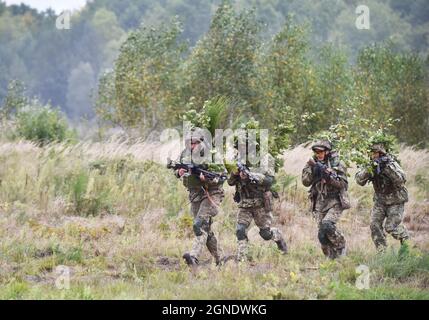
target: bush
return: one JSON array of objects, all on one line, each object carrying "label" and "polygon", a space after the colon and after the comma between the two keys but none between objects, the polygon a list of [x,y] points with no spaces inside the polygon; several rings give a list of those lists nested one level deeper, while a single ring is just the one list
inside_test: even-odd
[{"label": "bush", "polygon": [[58,110],[54,109],[49,105],[42,106],[38,101],[33,101],[33,103],[19,110],[16,116],[16,127],[15,135],[22,138],[44,144],[54,141],[62,141],[73,137],[73,133],[68,129],[68,125],[66,121]]}]

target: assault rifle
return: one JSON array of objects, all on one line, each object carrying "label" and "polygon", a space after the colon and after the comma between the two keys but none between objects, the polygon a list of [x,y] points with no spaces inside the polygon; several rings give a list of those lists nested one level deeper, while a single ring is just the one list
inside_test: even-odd
[{"label": "assault rifle", "polygon": [[374,160],[374,162],[376,166],[376,173],[379,174],[380,174],[385,167],[391,160],[390,158],[386,156],[382,156],[377,159]]},{"label": "assault rifle", "polygon": [[220,174],[203,169],[198,165],[197,165],[190,163],[183,163],[174,161],[168,158],[167,163],[167,168],[173,170],[184,169],[188,172],[184,174],[187,176],[193,175],[200,176],[202,173],[206,179],[212,180],[216,183],[220,181],[224,182],[227,178],[225,174]]},{"label": "assault rifle", "polygon": [[258,180],[254,174],[253,176],[253,174],[247,166],[243,164],[239,161],[238,160],[237,165],[239,172],[242,172],[248,176],[252,184],[253,183],[257,183]]},{"label": "assault rifle", "polygon": [[336,172],[334,171],[330,172],[326,169],[328,169],[328,166],[318,161],[314,161],[314,159],[310,159],[312,160],[310,164],[311,165],[314,167],[315,177],[316,175],[317,181],[318,181],[322,179],[328,180],[331,179],[337,179],[338,176]]}]

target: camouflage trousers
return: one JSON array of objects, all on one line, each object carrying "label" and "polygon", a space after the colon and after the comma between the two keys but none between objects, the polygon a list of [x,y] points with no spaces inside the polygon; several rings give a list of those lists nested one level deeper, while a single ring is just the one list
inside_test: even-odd
[{"label": "camouflage trousers", "polygon": [[[404,214],[404,204],[399,204],[387,206],[380,203],[376,201],[372,210],[370,227],[371,231],[371,236],[373,241],[375,245],[378,250],[383,250],[387,246],[386,237],[384,231],[388,232],[394,238],[401,241],[405,240],[409,238],[408,232],[406,228],[402,223],[403,218]],[[383,229],[383,222],[384,224],[384,230]]]},{"label": "camouflage trousers", "polygon": [[271,212],[266,212],[264,207],[258,206],[259,207],[239,208],[237,220],[237,226],[236,233],[238,241],[237,256],[237,260],[240,261],[247,259],[248,253],[248,244],[247,231],[253,219],[256,225],[260,229],[259,233],[264,240],[271,240],[275,242],[280,241],[283,237],[280,231],[276,228],[271,227],[273,217]]},{"label": "camouflage trousers", "polygon": [[318,223],[318,237],[323,252],[328,258],[334,259],[344,254],[345,252],[346,241],[342,233],[337,229],[336,225],[343,211],[340,204],[337,204],[325,212],[316,211],[313,213]]},{"label": "camouflage trousers", "polygon": [[218,214],[219,207],[223,199],[223,194],[213,194],[205,198],[200,201],[192,202],[191,209],[194,219],[193,227],[195,235],[190,255],[198,259],[199,255],[206,246],[210,253],[215,259],[217,263],[220,261],[220,249],[218,246],[217,238],[211,229],[212,221],[213,217]]}]

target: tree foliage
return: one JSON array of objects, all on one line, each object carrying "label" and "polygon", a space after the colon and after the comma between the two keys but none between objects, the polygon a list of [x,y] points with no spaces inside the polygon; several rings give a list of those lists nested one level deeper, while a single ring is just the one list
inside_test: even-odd
[{"label": "tree foliage", "polygon": [[[424,0],[406,4],[395,0],[382,2],[364,1],[371,9],[371,30],[359,31],[354,26],[358,1],[326,0],[315,3],[309,0],[295,1],[262,0],[250,1],[171,0],[160,2],[143,0],[94,0],[82,10],[72,15],[70,30],[58,30],[53,27],[57,16],[52,10],[40,13],[27,6],[0,6],[0,102],[5,99],[9,82],[14,79],[23,80],[31,96],[36,95],[43,104],[59,105],[76,120],[89,113],[94,89],[97,83],[96,115],[101,119],[126,128],[139,128],[143,132],[169,126],[179,126],[184,113],[191,109],[200,112],[205,102],[216,97],[225,97],[232,101],[227,113],[227,125],[232,126],[234,120],[246,121],[253,117],[269,130],[280,150],[290,144],[300,143],[316,133],[344,123],[348,105],[356,103],[359,107],[353,111],[357,118],[382,125],[391,120],[396,121],[386,132],[396,136],[400,142],[425,147],[429,131],[428,116],[428,62],[427,12]],[[161,26],[149,27],[155,21]],[[180,16],[171,22],[173,15]]]}]

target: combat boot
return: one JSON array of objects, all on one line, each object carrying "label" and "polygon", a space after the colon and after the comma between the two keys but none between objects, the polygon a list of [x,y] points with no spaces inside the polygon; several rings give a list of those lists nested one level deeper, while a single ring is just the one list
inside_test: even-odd
[{"label": "combat boot", "polygon": [[192,267],[196,267],[199,263],[197,258],[193,256],[192,257],[189,253],[185,253],[183,256],[184,260],[185,260],[186,264]]},{"label": "combat boot", "polygon": [[287,244],[286,243],[282,237],[280,240],[276,241],[277,246],[278,248],[282,253],[283,254],[287,254],[288,252]]}]

